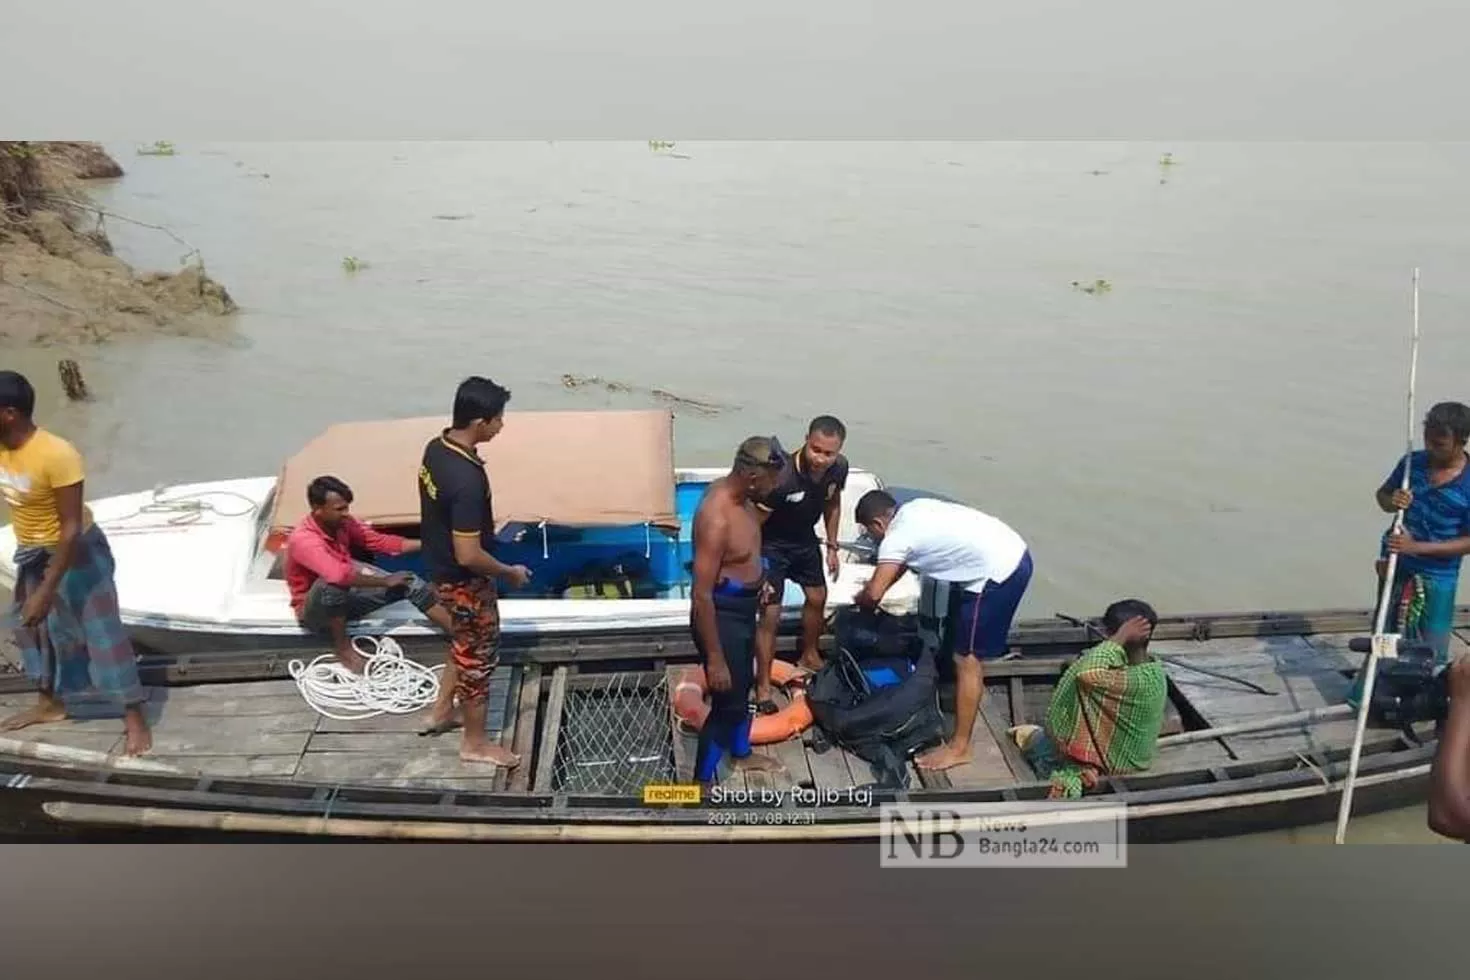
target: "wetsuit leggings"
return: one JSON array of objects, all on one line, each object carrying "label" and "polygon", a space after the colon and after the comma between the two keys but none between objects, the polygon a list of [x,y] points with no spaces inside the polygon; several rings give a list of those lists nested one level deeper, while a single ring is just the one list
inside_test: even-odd
[{"label": "wetsuit leggings", "polygon": [[[754,641],[757,625],[759,585],[746,586],[730,583],[726,579],[714,591],[716,626],[722,650],[731,678],[730,688],[723,692],[710,691],[710,711],[700,732],[695,763],[695,781],[708,784],[716,781],[720,761],[727,752],[733,760],[750,756],[751,707],[749,697],[754,682]],[[704,646],[695,630],[695,643],[703,663],[708,663]]]}]

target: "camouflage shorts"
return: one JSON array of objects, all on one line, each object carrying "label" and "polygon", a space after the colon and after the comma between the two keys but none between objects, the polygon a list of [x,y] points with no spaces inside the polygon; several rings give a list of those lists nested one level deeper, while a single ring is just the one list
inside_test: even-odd
[{"label": "camouflage shorts", "polygon": [[450,642],[450,657],[456,669],[456,700],[462,703],[481,702],[487,699],[490,677],[497,664],[500,633],[497,592],[493,581],[488,579],[474,579],[466,582],[436,584],[435,589],[440,602],[448,612],[455,625]]}]

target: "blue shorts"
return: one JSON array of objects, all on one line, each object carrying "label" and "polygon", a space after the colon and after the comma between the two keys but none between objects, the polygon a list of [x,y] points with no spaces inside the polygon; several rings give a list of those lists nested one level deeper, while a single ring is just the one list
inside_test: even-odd
[{"label": "blue shorts", "polygon": [[943,638],[940,653],[960,655],[968,654],[987,659],[999,658],[1007,653],[1009,636],[1018,608],[1032,577],[1033,564],[1028,550],[1015,570],[1004,582],[987,582],[980,593],[957,588],[951,590]]}]

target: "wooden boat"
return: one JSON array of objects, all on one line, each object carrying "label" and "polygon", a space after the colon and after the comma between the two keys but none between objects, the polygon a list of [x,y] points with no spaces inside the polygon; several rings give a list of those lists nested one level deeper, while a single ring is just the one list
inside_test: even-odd
[{"label": "wooden boat", "polygon": [[[420,716],[382,716],[365,721],[331,721],[310,710],[284,673],[290,650],[143,656],[144,677],[154,688],[155,753],[141,761],[116,758],[121,726],[114,716],[30,729],[0,741],[0,810],[11,833],[81,835],[89,839],[160,838],[566,841],[805,841],[871,839],[878,834],[877,804],[898,800],[987,802],[1044,799],[1047,791],[1005,736],[1010,724],[1041,718],[1053,685],[1067,660],[1094,641],[1086,627],[1058,619],[1020,622],[1012,635],[1014,658],[986,665],[987,693],[974,733],[974,761],[944,773],[905,772],[907,785],[876,785],[872,767],[840,750],[817,751],[809,735],[759,748],[787,765],[785,776],[733,775],[725,787],[803,786],[837,795],[866,786],[871,805],[834,805],[766,812],[643,805],[640,786],[688,779],[693,736],[681,730],[669,707],[669,675],[694,656],[686,630],[567,639],[524,635],[510,640],[492,689],[491,734],[523,757],[511,773],[460,763],[456,736],[419,737]],[[1371,630],[1371,610],[1177,615],[1160,621],[1152,652],[1164,659],[1172,681],[1168,728],[1152,771],[1108,780],[1094,798],[1127,804],[1129,842],[1176,841],[1327,822],[1335,816],[1355,724],[1341,703],[1362,656],[1348,652],[1348,641]],[[1369,729],[1353,802],[1356,815],[1423,800],[1434,746],[1432,725],[1414,731],[1422,745],[1399,731]],[[0,706],[9,711],[29,699],[20,678],[0,679]],[[1049,805],[1047,820],[1068,822],[1080,809],[1061,801]],[[1298,722],[1250,732],[1253,723],[1294,715]],[[1470,607],[1462,607],[1456,625],[1470,627]],[[1334,716],[1301,721],[1311,711]]]},{"label": "wooden boat", "polygon": [[[493,482],[502,561],[528,565],[535,576],[523,589],[505,594],[500,608],[504,633],[574,637],[682,626],[688,622],[692,516],[707,485],[730,467],[674,468],[673,413],[655,411],[515,412],[498,438],[480,448]],[[88,503],[113,546],[122,618],[136,644],[172,655],[214,650],[321,646],[295,621],[283,576],[282,551],[287,533],[307,512],[306,487],[317,475],[334,474],[354,489],[354,516],[381,529],[418,537],[418,500],[415,479],[424,445],[441,431],[446,420],[434,417],[334,424],[288,458],[277,476],[198,483],[105,498]],[[406,646],[438,641],[438,631],[406,600],[351,625],[352,633],[392,637]],[[566,584],[581,571],[618,565],[628,570],[633,594],[615,600],[564,597]],[[829,610],[841,608],[866,581],[872,566],[849,559],[829,581]],[[0,526],[0,587],[13,587],[14,530]],[[853,468],[844,497],[851,501],[884,483],[873,473]],[[861,533],[847,504],[838,530],[845,557],[853,558]],[[890,594],[889,609],[910,609],[918,592],[915,576],[907,575]],[[790,582],[783,598],[784,619],[799,620],[803,592]],[[422,572],[420,555],[375,561],[386,569]]]}]

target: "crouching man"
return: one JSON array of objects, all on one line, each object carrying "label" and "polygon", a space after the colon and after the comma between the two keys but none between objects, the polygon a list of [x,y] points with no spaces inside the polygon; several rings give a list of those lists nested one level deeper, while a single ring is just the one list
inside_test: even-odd
[{"label": "crouching man", "polygon": [[900,505],[886,490],[871,490],[858,501],[854,518],[878,544],[877,567],[866,585],[852,600],[860,607],[874,608],[909,567],[941,587],[933,592],[945,595],[939,654],[952,656],[956,672],[955,729],[948,742],[915,758],[916,767],[935,772],[967,763],[972,758],[971,737],[984,689],[982,659],[995,659],[1007,654],[1009,633],[1034,571],[1028,546],[1017,532],[997,518],[964,505],[933,498],[916,499]]},{"label": "crouching man", "polygon": [[1039,776],[1051,782],[1051,798],[1076,798],[1095,787],[1103,775],[1144,771],[1151,766],[1166,713],[1168,682],[1163,665],[1148,654],[1148,647],[1158,616],[1150,605],[1131,598],[1111,604],[1102,617],[1109,637],[1084,652],[1063,674],[1054,691],[1043,726],[1022,725],[1010,730],[1013,738]]},{"label": "crouching man", "polygon": [[331,476],[319,476],[308,485],[307,497],[311,510],[291,531],[286,544],[285,574],[293,609],[302,625],[310,631],[330,635],[337,660],[354,673],[361,673],[366,665],[362,656],[351,646],[346,627],[348,621],[358,619],[406,598],[443,631],[451,633],[454,623],[427,583],[408,572],[390,573],[356,560],[354,552],[394,556],[416,552],[421,542],[373,530],[349,514],[353,493],[343,481]]}]

